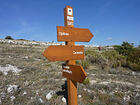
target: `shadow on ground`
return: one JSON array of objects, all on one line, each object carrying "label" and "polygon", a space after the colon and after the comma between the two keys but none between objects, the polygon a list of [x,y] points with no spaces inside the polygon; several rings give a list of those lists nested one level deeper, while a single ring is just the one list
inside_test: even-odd
[{"label": "shadow on ground", "polygon": [[67,87],[67,81],[65,81],[65,82],[62,86],[61,84],[62,91],[58,91],[55,93],[59,96],[63,96],[66,100],[67,105],[68,105],[68,96],[67,92],[68,94]]}]

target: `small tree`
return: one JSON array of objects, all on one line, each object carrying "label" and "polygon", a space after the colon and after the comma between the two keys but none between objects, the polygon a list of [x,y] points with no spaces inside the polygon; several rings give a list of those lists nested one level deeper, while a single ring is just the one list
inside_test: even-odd
[{"label": "small tree", "polygon": [[118,53],[123,55],[125,56],[128,56],[133,50],[134,52],[134,48],[133,44],[131,44],[127,42],[123,42],[121,46],[114,46],[116,51],[120,52]]},{"label": "small tree", "polygon": [[6,36],[5,39],[14,40],[11,36]]}]

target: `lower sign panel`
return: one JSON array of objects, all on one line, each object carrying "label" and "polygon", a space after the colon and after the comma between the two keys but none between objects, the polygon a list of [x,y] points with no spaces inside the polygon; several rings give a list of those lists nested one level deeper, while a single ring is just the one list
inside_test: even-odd
[{"label": "lower sign panel", "polygon": [[63,71],[63,76],[72,80],[76,82],[82,83],[86,77],[87,75],[83,68],[81,67],[83,66],[73,65],[63,65],[65,64],[62,65]]}]

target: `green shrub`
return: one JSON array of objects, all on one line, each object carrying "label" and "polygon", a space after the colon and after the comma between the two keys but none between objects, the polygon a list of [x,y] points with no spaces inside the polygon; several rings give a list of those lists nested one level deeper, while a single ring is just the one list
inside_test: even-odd
[{"label": "green shrub", "polygon": [[88,54],[89,54],[93,56],[99,56],[98,52],[94,50],[88,50],[86,51],[85,52],[86,57]]},{"label": "green shrub", "polygon": [[93,50],[90,50],[86,51],[86,56],[87,54],[86,59],[90,64],[99,64],[102,68],[103,69],[110,67],[115,68],[125,65],[126,65],[126,60],[125,56],[119,54],[117,51],[113,50],[108,51],[98,52]]},{"label": "green shrub", "polygon": [[[114,46],[115,50],[118,52],[120,53],[118,54],[124,55],[126,59],[126,63],[125,61],[126,65],[122,64],[123,66],[128,67],[133,70],[135,70],[140,71],[140,65],[139,67],[140,63],[140,49],[136,48],[134,48],[133,44],[131,44],[127,42],[122,42],[124,43],[120,46]],[[114,66],[116,66],[115,64]],[[124,61],[123,62],[124,64]]]},{"label": "green shrub", "polygon": [[131,44],[127,42],[123,42],[121,46],[116,45],[118,46],[114,46],[115,50],[119,52],[119,54],[121,54],[125,56],[129,56],[129,55],[134,49],[134,48],[133,44]]},{"label": "green shrub", "polygon": [[90,82],[89,78],[86,78],[83,82],[84,85],[90,84]]},{"label": "green shrub", "polygon": [[14,40],[11,36],[6,36],[5,39]]},{"label": "green shrub", "polygon": [[131,52],[127,59],[129,61],[133,63],[139,64],[140,66],[140,49],[136,49],[132,52]]},{"label": "green shrub", "polygon": [[122,92],[115,92],[114,95],[118,97],[123,98],[124,97],[124,93]]},{"label": "green shrub", "polygon": [[140,65],[135,63],[131,63],[129,62],[127,66],[128,67],[133,70],[136,71],[140,71]]},{"label": "green shrub", "polygon": [[86,51],[85,55],[86,53],[86,60],[90,62],[92,64],[103,64],[108,61],[102,56],[102,54],[94,50],[89,50],[87,51]]},{"label": "green shrub", "polygon": [[111,51],[106,51],[102,52],[102,56],[106,58],[108,60],[109,66],[113,67],[111,68],[116,68],[121,66],[125,66],[126,64],[126,57],[122,55],[120,55],[117,51],[113,50]]},{"label": "green shrub", "polygon": [[103,70],[104,69],[109,67],[110,68],[124,67],[128,67],[132,69],[133,70],[135,70],[140,71],[140,49],[137,48],[137,49],[133,47],[133,44],[129,44],[128,42],[122,42],[124,43],[120,46],[115,46],[115,50],[104,51],[100,52],[93,50],[89,50],[85,51],[86,59],[86,61],[81,62],[82,66],[84,66],[84,68],[87,68],[89,64],[97,64],[101,66]]}]

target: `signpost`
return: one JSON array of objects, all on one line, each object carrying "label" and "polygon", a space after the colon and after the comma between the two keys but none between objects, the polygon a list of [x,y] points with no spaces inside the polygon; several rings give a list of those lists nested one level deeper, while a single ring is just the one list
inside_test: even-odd
[{"label": "signpost", "polygon": [[50,46],[44,51],[43,55],[50,61],[67,61],[65,62],[67,63],[62,65],[63,71],[63,76],[67,78],[68,97],[68,105],[78,105],[77,100],[77,82],[82,83],[86,77],[87,75],[82,66],[77,65],[75,64],[75,60],[85,59],[84,58],[84,47],[82,46],[75,46],[75,42],[89,42],[93,36],[91,32],[88,29],[74,28],[74,25],[73,8],[69,6],[66,6],[65,10],[64,8],[64,22],[65,26],[57,26],[57,40],[60,41],[65,41],[66,45]]}]

